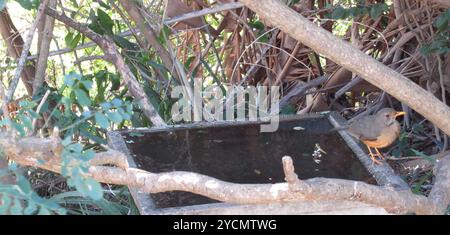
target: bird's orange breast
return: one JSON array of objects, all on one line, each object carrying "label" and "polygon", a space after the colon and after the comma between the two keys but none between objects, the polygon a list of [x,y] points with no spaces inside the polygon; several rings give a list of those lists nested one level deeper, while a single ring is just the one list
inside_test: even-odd
[{"label": "bird's orange breast", "polygon": [[370,147],[375,148],[382,148],[387,147],[396,141],[400,133],[400,126],[398,122],[396,122],[388,128],[383,129],[383,130],[376,140],[362,140],[363,143]]},{"label": "bird's orange breast", "polygon": [[363,142],[363,143],[370,147],[375,148],[384,148],[392,144],[393,142],[394,141],[390,142],[381,140],[367,141],[368,140],[364,141]]}]

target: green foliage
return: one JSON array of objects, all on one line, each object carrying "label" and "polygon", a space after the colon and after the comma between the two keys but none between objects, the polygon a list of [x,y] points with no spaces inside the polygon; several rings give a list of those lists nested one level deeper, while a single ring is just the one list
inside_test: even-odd
[{"label": "green foliage", "polygon": [[91,23],[88,27],[95,32],[102,35],[106,34],[111,35],[113,35],[113,32],[114,22],[108,14],[104,11],[100,9],[97,9],[97,13],[92,10],[90,11],[89,18],[91,19]]},{"label": "green foliage", "polygon": [[378,3],[371,5],[366,5],[364,1],[357,1],[360,3],[355,6],[345,8],[339,5],[335,6],[329,4],[326,8],[330,9],[332,11],[326,15],[326,18],[330,18],[335,20],[342,19],[352,18],[368,14],[371,18],[375,19],[377,18],[389,10],[389,5],[385,3]]},{"label": "green foliage", "polygon": [[[68,187],[74,187],[81,196],[89,198],[94,201],[98,201],[106,209],[106,202],[103,198],[103,190],[100,183],[86,176],[90,166],[89,161],[94,157],[95,153],[92,149],[87,148],[82,142],[73,142],[72,138],[76,136],[83,137],[85,143],[92,142],[105,144],[104,129],[130,121],[133,114],[133,107],[130,101],[125,98],[123,92],[111,97],[118,89],[119,78],[105,69],[92,75],[82,76],[73,72],[66,75],[62,80],[62,86],[57,90],[52,91],[41,112],[49,111],[49,102],[56,103],[48,118],[52,118],[54,126],[59,126],[64,139],[62,143],[64,147],[62,153],[62,175],[67,178]],[[14,213],[40,214],[65,213],[55,202],[42,199],[32,193],[31,186],[23,181],[26,179],[18,174],[20,180],[17,185],[0,185],[2,187],[9,190],[4,192],[6,201],[3,210],[10,210]],[[1,126],[6,126],[17,131],[20,136],[24,137],[33,130],[32,121],[41,117],[35,111],[37,104],[31,101],[24,100],[19,103],[19,109],[13,119],[4,119],[0,122]],[[90,93],[95,91],[94,87],[102,95],[91,98]],[[29,206],[25,208],[18,207],[25,202]],[[110,94],[105,94],[107,87],[111,87]],[[20,197],[14,198],[10,196],[19,195]],[[110,211],[113,215],[117,212]],[[34,97],[40,100],[41,97]]]},{"label": "green foliage", "polygon": [[0,11],[4,9],[6,6],[6,0],[0,0]]},{"label": "green foliage", "polygon": [[100,127],[105,129],[109,127],[109,122],[108,118],[103,114],[98,112],[93,116],[95,116],[95,120],[96,122]]},{"label": "green foliage", "polygon": [[431,43],[424,45],[421,49],[422,54],[427,55],[434,53],[440,55],[444,55],[450,52],[450,29],[449,25],[450,19],[450,9],[448,9],[440,15],[436,19],[433,23],[433,25],[437,30],[434,40]]},{"label": "green foliage", "polygon": [[251,27],[255,29],[257,33],[256,36],[257,37],[259,42],[268,43],[269,41],[269,37],[266,33],[264,24],[261,21],[254,19],[247,24]]},{"label": "green foliage", "polygon": [[436,19],[433,23],[433,26],[437,28],[439,32],[447,31],[449,30],[449,26],[448,26],[450,19],[450,9],[448,9],[444,12],[438,17]]},{"label": "green foliage", "polygon": [[90,150],[84,150],[82,145],[79,143],[72,143],[70,138],[66,138],[63,142],[64,148],[62,152],[62,167],[61,174],[67,178],[67,182],[70,187],[75,187],[83,196],[91,198],[95,200],[100,200],[103,196],[101,185],[96,181],[91,178],[85,176],[89,170],[89,162],[95,155],[94,151]]},{"label": "green foliage", "polygon": [[0,178],[7,174],[9,175],[14,174],[16,182],[10,185],[8,184],[0,184],[0,197],[1,201],[0,206],[0,215],[5,213],[16,215],[39,215],[62,214],[66,214],[66,210],[58,205],[54,200],[50,200],[39,197],[33,190],[30,184],[26,178],[19,174],[14,171],[6,170],[0,170]]},{"label": "green foliage", "polygon": [[[67,210],[67,213],[73,215],[114,215],[139,214],[137,208],[125,206],[116,200],[115,201],[116,197],[126,197],[125,200],[129,201],[133,200],[129,192],[124,185],[120,190],[110,190],[104,191],[105,197],[99,200],[93,200],[90,198],[83,197],[81,193],[77,191],[70,191],[59,194],[52,197],[51,199],[57,202],[61,205],[65,205],[71,208]],[[107,196],[108,200],[106,198]]]},{"label": "green foliage", "polygon": [[71,96],[75,96],[75,100],[79,105],[84,106],[91,106],[91,101],[89,95],[89,90],[92,88],[93,82],[80,76],[80,75],[73,73],[70,74],[65,76],[64,79],[64,85],[71,89]]},{"label": "green foliage", "polygon": [[291,115],[296,114],[297,111],[295,106],[290,104],[286,106],[281,109],[280,114],[283,115]]},{"label": "green foliage", "polygon": [[427,173],[426,174],[419,178],[418,182],[416,182],[412,190],[413,193],[416,194],[423,195],[422,190],[421,190],[423,185],[433,176],[433,172],[431,171]]},{"label": "green foliage", "polygon": [[[399,137],[399,140],[397,144],[395,149],[391,152],[394,157],[409,156],[417,156],[422,158],[428,161],[433,164],[437,163],[436,162],[434,158],[427,155],[422,152],[415,149],[413,147],[409,142],[408,144],[408,133],[406,132],[402,132]],[[417,132],[422,130],[419,129],[422,127],[418,126],[414,126],[413,128],[413,132]]]},{"label": "green foliage", "polygon": [[39,115],[32,109],[38,105],[34,102],[32,102],[25,100],[23,100],[19,102],[19,108],[18,113],[14,118],[10,119],[2,119],[0,122],[0,126],[3,127],[10,127],[15,130],[16,130],[20,137],[24,137],[27,133],[28,132],[32,132],[33,128],[32,123],[33,119],[39,118]]},{"label": "green foliage", "polygon": [[76,48],[82,37],[81,33],[77,33],[75,36],[73,32],[69,32],[66,36],[65,38],[65,42],[67,47],[73,50],[75,48]]},{"label": "green foliage", "polygon": [[24,9],[28,10],[37,9],[39,7],[40,1],[41,0],[16,0],[16,2],[18,2]]},{"label": "green foliage", "polygon": [[[53,101],[58,103],[64,109],[54,109],[51,115],[55,120],[55,125],[61,127],[65,137],[76,135],[80,135],[97,143],[106,144],[103,134],[103,129],[110,127],[114,124],[119,125],[126,121],[130,121],[133,114],[133,107],[130,101],[125,100],[122,94],[118,94],[117,97],[111,97],[109,102],[105,95],[107,87],[111,87],[110,91],[115,92],[120,83],[118,77],[104,70],[92,75],[82,76],[72,72],[64,77],[62,86],[56,94],[52,97]],[[94,87],[98,88],[96,98],[91,98],[90,93],[94,91]],[[72,107],[76,106],[81,113],[73,112]]]}]

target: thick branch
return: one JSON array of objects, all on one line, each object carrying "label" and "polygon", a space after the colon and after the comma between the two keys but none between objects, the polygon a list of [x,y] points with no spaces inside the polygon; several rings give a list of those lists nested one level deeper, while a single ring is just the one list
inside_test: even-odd
[{"label": "thick branch", "polygon": [[[39,49],[39,55],[37,63],[35,78],[33,82],[33,93],[36,94],[39,89],[44,84],[47,66],[48,56],[49,56],[50,44],[53,37],[54,22],[54,18],[47,16],[44,21],[45,21],[41,40],[42,40]],[[52,8],[56,7],[56,0],[49,0],[48,6]]]},{"label": "thick branch", "polygon": [[448,154],[447,156],[438,162],[436,169],[434,186],[431,191],[429,197],[436,207],[442,210],[441,213],[445,213],[447,208],[450,204],[450,158]]},{"label": "thick branch", "polygon": [[406,77],[382,64],[373,58],[354,47],[349,43],[337,38],[324,29],[319,27],[287,6],[282,1],[276,0],[255,1],[251,0],[241,0],[241,2],[273,25],[317,52],[327,57],[349,70],[403,102],[421,114],[440,128],[446,133],[450,135],[450,108],[439,100],[432,94],[426,91]]},{"label": "thick branch", "polygon": [[[302,181],[296,177],[292,164],[292,160],[288,157],[283,158],[283,164],[286,175],[287,183],[266,184],[237,184],[226,182],[204,175],[188,172],[173,172],[156,174],[133,168],[128,168],[125,155],[120,152],[110,150],[95,156],[91,163],[88,176],[105,183],[124,185],[139,189],[144,192],[155,193],[170,191],[187,191],[221,201],[242,204],[255,204],[296,201],[324,201],[328,200],[345,201],[358,201],[385,208],[389,213],[401,214],[413,212],[420,214],[442,214],[445,210],[450,189],[447,182],[450,178],[450,155],[441,161],[437,173],[436,185],[430,198],[414,194],[408,190],[404,191],[394,191],[390,189],[361,182],[336,179],[316,178]],[[29,137],[17,140],[3,134],[0,138],[0,146],[8,158],[22,165],[37,167],[58,173],[61,172],[61,147],[60,140],[56,136],[48,139]],[[114,165],[118,167],[99,166],[99,164]]]}]

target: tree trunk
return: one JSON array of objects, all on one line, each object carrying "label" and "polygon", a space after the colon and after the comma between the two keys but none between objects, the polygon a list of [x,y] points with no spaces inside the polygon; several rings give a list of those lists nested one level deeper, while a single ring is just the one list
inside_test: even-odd
[{"label": "tree trunk", "polygon": [[[4,41],[6,42],[8,51],[8,55],[17,60],[21,55],[24,43],[23,39],[13,23],[8,12],[7,7],[0,12],[0,32]],[[26,67],[25,67],[21,77],[24,84],[29,95],[32,95],[33,91],[32,85],[34,80],[35,72],[35,65],[34,61],[29,62],[31,63],[27,63]]]},{"label": "tree trunk", "polygon": [[[46,74],[47,64],[50,46],[51,41],[53,37],[54,17],[46,16],[43,24],[44,24],[42,32],[40,35],[39,53],[36,71],[35,79],[33,83],[33,93],[35,93],[41,88],[44,83]],[[48,4],[49,8],[54,8],[56,5],[56,0],[50,0]]]}]

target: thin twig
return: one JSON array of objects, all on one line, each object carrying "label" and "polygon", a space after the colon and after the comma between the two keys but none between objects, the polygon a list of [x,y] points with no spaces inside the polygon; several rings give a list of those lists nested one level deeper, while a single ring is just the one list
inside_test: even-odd
[{"label": "thin twig", "polygon": [[27,35],[25,44],[23,47],[22,53],[19,59],[19,60],[16,71],[15,70],[15,75],[7,91],[6,96],[6,101],[8,104],[12,100],[20,78],[26,63],[28,54],[31,47],[31,43],[32,43],[35,31],[45,12],[44,11],[46,7],[49,0],[44,0],[40,5],[38,9],[37,15]]},{"label": "thin twig", "polygon": [[[51,92],[49,91],[51,90],[47,90],[40,102],[36,110],[36,114],[37,113],[39,114],[43,106],[47,100]],[[32,132],[33,134],[36,130],[36,125],[38,120],[37,118],[33,120],[32,125]]]}]

